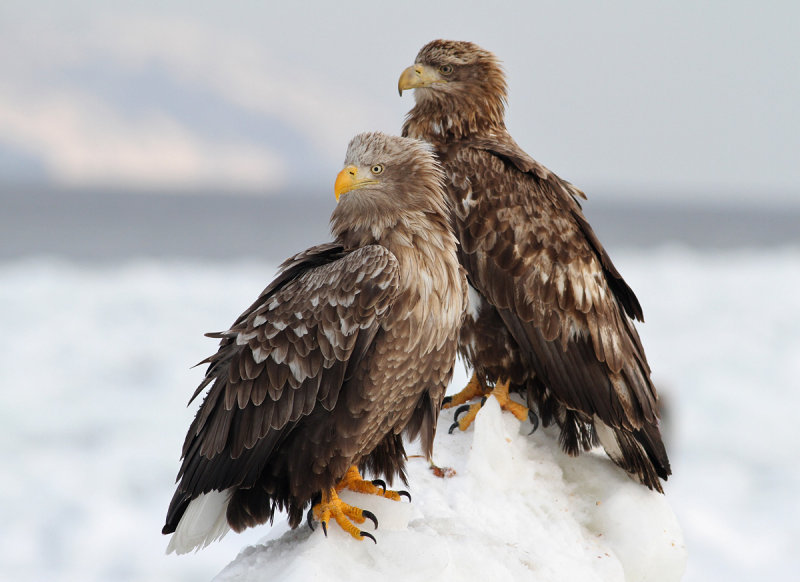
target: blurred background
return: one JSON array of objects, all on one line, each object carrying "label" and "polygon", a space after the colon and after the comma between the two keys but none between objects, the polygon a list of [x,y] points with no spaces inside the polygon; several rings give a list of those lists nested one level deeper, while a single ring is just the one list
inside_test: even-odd
[{"label": "blurred background", "polygon": [[644,307],[647,324],[638,327],[667,407],[665,423],[674,472],[666,491],[682,525],[690,556],[686,580],[788,578],[799,567],[800,519],[798,454],[792,447],[800,370],[800,184],[800,7],[797,3],[695,2],[493,2],[257,2],[3,2],[0,6],[0,433],[2,495],[0,502],[0,576],[16,580],[208,580],[267,528],[228,538],[192,557],[162,556],[167,540],[160,535],[184,435],[195,409],[184,407],[203,371],[189,368],[216,347],[201,334],[226,328],[272,278],[277,264],[290,254],[327,239],[327,219],[335,203],[331,189],[350,137],[363,130],[398,132],[413,95],[397,96],[397,79],[423,44],[435,38],[471,39],[501,57],[510,81],[507,127],[526,152],[587,192],[585,213]]}]

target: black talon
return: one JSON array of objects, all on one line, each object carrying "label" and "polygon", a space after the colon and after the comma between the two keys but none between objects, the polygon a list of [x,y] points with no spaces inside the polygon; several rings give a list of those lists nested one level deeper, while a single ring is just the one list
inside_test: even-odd
[{"label": "black talon", "polygon": [[376,545],[377,543],[376,538],[371,534],[367,532],[363,531],[361,531],[359,532],[362,537],[365,537],[371,539]]},{"label": "black talon", "polygon": [[404,490],[397,491],[397,492],[399,496],[404,496],[408,498],[409,502],[411,502],[411,496],[409,492]]},{"label": "black talon", "polygon": [[458,422],[454,422],[449,428],[448,430],[448,434],[452,434],[455,429],[459,427],[459,423]]},{"label": "black talon", "polygon": [[320,492],[314,495],[311,501],[311,506],[307,514],[307,519],[308,525],[313,532],[314,530],[313,521],[312,517],[313,515],[313,507],[321,502],[322,497]]},{"label": "black talon", "polygon": [[488,398],[487,396],[483,396],[480,404],[482,408]]},{"label": "black talon", "polygon": [[326,538],[328,534],[327,531],[327,526],[325,521],[323,521],[321,522],[322,528],[325,536]]},{"label": "black talon", "polygon": [[362,513],[363,517],[367,518],[373,521],[374,525],[374,528],[377,529],[378,527],[378,522],[377,518],[373,512],[366,510],[362,510]]},{"label": "black talon", "polygon": [[445,397],[442,402],[442,406],[444,406],[451,403],[453,399],[453,397],[451,396],[445,396]]},{"label": "black talon", "polygon": [[454,416],[454,420],[457,421],[461,415],[465,413],[470,409],[470,405],[469,404],[465,404],[456,409]]},{"label": "black talon", "polygon": [[384,481],[380,479],[376,479],[372,480],[372,482],[373,486],[374,485],[382,488],[384,493],[385,493],[387,487],[385,481]]},{"label": "black talon", "polygon": [[538,429],[539,425],[539,419],[537,414],[533,410],[529,409],[528,414],[528,419],[533,425],[532,429],[528,434],[532,434]]}]

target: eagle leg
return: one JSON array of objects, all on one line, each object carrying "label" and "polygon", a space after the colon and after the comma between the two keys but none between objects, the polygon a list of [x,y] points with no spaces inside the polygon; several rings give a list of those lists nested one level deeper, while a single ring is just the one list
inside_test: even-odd
[{"label": "eagle leg", "polygon": [[336,489],[330,489],[322,492],[322,497],[320,502],[312,507],[311,512],[315,520],[321,523],[323,531],[327,537],[327,525],[331,518],[345,531],[358,540],[366,538],[372,539],[376,544],[376,540],[373,535],[358,528],[351,522],[362,523],[368,518],[374,522],[376,529],[378,524],[377,519],[373,513],[347,504],[340,499]]},{"label": "eagle leg", "polygon": [[[520,421],[530,420],[534,426],[534,431],[538,425],[538,417],[525,406],[510,399],[509,394],[509,387],[510,381],[506,380],[497,382],[494,389],[488,395],[494,396],[497,400],[501,408],[510,412]],[[468,407],[461,407],[456,411],[455,418],[456,422],[451,425],[448,432],[452,433],[457,426],[461,431],[465,431],[472,423],[485,402],[486,398],[483,398],[480,403],[474,404]]]},{"label": "eagle leg", "polygon": [[337,484],[336,489],[337,492],[345,488],[360,493],[378,495],[398,502],[403,495],[411,500],[410,494],[406,491],[399,491],[387,490],[385,482],[379,479],[371,481],[364,480],[360,474],[356,466],[351,466],[348,470],[343,479]]},{"label": "eagle leg", "polygon": [[468,383],[461,391],[451,396],[446,396],[443,401],[442,408],[448,408],[463,404],[475,398],[485,396],[486,393],[478,378],[477,374],[474,372]]}]

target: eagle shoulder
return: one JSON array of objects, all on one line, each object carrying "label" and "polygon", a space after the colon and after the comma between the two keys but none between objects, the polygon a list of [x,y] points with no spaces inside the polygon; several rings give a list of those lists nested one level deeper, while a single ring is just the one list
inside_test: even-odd
[{"label": "eagle shoulder", "polygon": [[[319,402],[329,411],[335,407],[348,366],[356,366],[372,342],[397,294],[398,262],[392,253],[380,245],[370,245],[348,253],[333,247],[291,258],[274,283],[239,317],[230,329],[211,336],[222,338],[218,352],[204,361],[210,364],[196,395],[210,384],[210,389],[187,435],[183,451],[185,461],[181,475],[197,457],[212,459],[223,452],[235,459],[250,450],[269,433],[282,430],[290,423],[311,412]],[[215,483],[213,489],[227,487],[232,483]]]},{"label": "eagle shoulder", "polygon": [[505,139],[473,138],[452,144],[443,153],[443,162],[448,173],[463,261],[475,286],[497,307],[514,309],[525,320],[551,330],[546,335],[551,339],[560,335],[559,327],[568,333],[571,325],[560,316],[569,312],[602,314],[619,302],[629,316],[642,319],[641,307],[632,290],[627,286],[588,223],[576,198],[580,191],[532,159],[506,135]]}]

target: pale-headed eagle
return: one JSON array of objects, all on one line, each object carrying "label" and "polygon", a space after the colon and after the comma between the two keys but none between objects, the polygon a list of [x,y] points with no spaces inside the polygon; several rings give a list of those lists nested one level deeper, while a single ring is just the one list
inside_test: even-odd
[{"label": "pale-headed eagle", "polygon": [[[472,43],[437,40],[425,45],[399,79],[399,90],[415,89],[415,103],[403,126],[403,135],[431,142],[447,174],[447,191],[453,210],[453,226],[460,243],[459,259],[466,270],[470,287],[469,312],[460,335],[460,353],[475,370],[467,390],[453,399],[456,404],[485,393],[494,385],[499,401],[506,402],[508,390],[521,393],[530,407],[535,406],[545,426],[554,421],[560,426],[562,447],[572,455],[600,443],[615,462],[653,490],[663,491],[659,478],[666,479],[671,471],[659,427],[658,399],[645,354],[632,319],[643,320],[640,304],[613,264],[583,214],[577,199],[584,194],[530,157],[514,141],[505,128],[504,113],[507,91],[504,73],[495,55]],[[511,402],[508,407],[523,420],[528,412],[521,405]],[[477,413],[476,405],[459,422],[462,428]]]},{"label": "pale-headed eagle", "polygon": [[232,529],[238,531],[272,520],[276,510],[286,510],[292,528],[302,522],[304,509],[317,500],[307,515],[325,526],[331,517],[356,538],[374,537],[352,525],[374,515],[343,503],[336,493],[344,487],[397,499],[399,495],[360,478],[359,470],[405,481],[405,454],[401,435],[420,436],[423,449],[430,458],[437,417],[455,363],[458,332],[467,303],[466,279],[459,265],[443,187],[444,176],[428,144],[412,139],[369,133],[357,135],[349,144],[343,169],[336,179],[335,191],[338,202],[330,220],[333,242],[313,247],[285,261],[275,279],[227,331],[208,335],[222,339],[217,353],[206,359],[207,373],[191,399],[209,388],[184,441],[178,487],[169,507],[163,533],[174,533],[167,551],[186,552],[206,545]]}]

